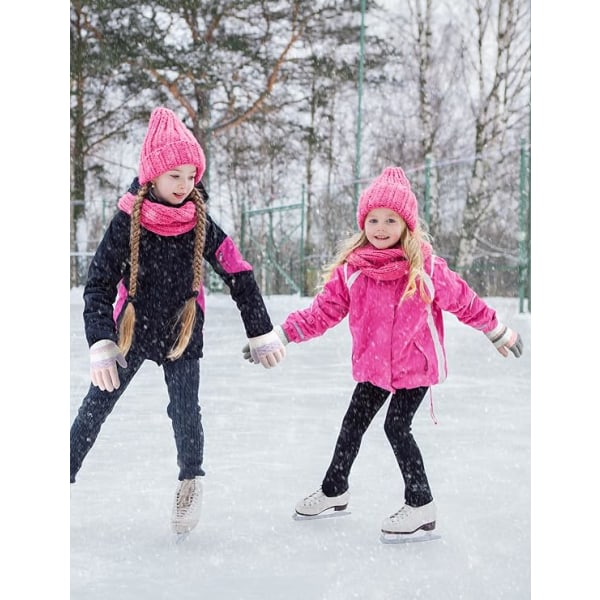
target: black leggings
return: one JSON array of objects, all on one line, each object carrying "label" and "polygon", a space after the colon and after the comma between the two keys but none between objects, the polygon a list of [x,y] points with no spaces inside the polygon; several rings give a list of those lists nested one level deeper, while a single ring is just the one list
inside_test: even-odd
[{"label": "black leggings", "polygon": [[[177,463],[179,467],[178,480],[188,479],[206,474],[202,468],[204,444],[204,435],[198,396],[199,390],[200,366],[198,359],[169,361],[163,364],[164,379],[167,386],[169,401],[167,413],[171,420],[177,451]],[[102,391],[98,387],[91,385],[72,424],[70,434],[70,479],[73,484],[85,457],[94,444],[104,422],[145,360],[141,357],[129,352],[127,358],[128,366],[124,369],[118,366],[120,387],[112,392]]]},{"label": "black leggings", "polygon": [[[421,453],[411,432],[412,420],[428,389],[426,386],[413,389],[401,389],[394,392],[391,398],[384,425],[384,430],[392,448],[403,477],[405,486],[405,502],[412,506],[421,506],[433,501]],[[352,466],[358,454],[362,438],[376,414],[389,396],[390,392],[366,382],[357,385],[341,425],[332,460],[322,483],[322,490],[328,496],[336,496],[345,492],[349,487],[348,480]]]}]

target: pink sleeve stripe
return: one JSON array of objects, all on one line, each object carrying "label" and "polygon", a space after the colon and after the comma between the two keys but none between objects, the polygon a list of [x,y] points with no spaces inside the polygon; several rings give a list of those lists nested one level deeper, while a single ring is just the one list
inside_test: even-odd
[{"label": "pink sleeve stripe", "polygon": [[217,260],[226,272],[230,274],[253,270],[250,264],[244,260],[241,254],[231,238],[227,236],[217,250],[216,255]]},{"label": "pink sleeve stripe", "polygon": [[117,286],[117,298],[113,310],[113,319],[116,323],[125,303],[128,293],[122,279]]}]

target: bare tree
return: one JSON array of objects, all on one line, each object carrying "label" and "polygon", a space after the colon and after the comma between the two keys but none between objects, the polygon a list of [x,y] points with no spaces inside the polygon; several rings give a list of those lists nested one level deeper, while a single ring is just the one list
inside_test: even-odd
[{"label": "bare tree", "polygon": [[528,0],[473,0],[472,6],[475,18],[475,33],[474,44],[469,46],[474,50],[466,56],[471,59],[470,64],[466,64],[465,79],[469,85],[471,72],[476,72],[477,84],[471,96],[471,106],[475,127],[473,145],[474,158],[455,260],[456,269],[465,275],[472,265],[480,231],[485,221],[497,206],[497,181],[489,172],[491,163],[483,159],[485,154],[494,151],[500,156],[508,147],[517,145],[517,137],[528,131],[528,117],[530,61],[529,29],[530,21]]},{"label": "bare tree", "polygon": [[[278,269],[304,269],[303,291],[309,291],[313,282],[307,268],[315,270],[333,254],[337,241],[356,227],[352,212],[356,121],[362,117],[363,137],[361,160],[366,181],[388,164],[399,164],[408,171],[421,203],[425,192],[424,163],[430,157],[433,166],[428,183],[431,230],[442,253],[463,273],[484,255],[502,256],[516,243],[514,194],[519,175],[513,155],[521,137],[528,134],[529,100],[529,0],[469,0],[461,4],[411,0],[382,8],[375,2],[368,3],[363,112],[357,113],[357,81],[360,2],[356,0],[306,2],[271,0],[162,0],[133,5],[125,0],[72,1],[72,198],[89,202],[95,187],[111,188],[103,170],[109,171],[121,140],[140,138],[152,107],[163,103],[177,112],[201,142],[209,159],[211,212],[217,209],[237,233],[248,209],[260,209],[250,225],[260,253],[274,240],[269,252]],[[295,213],[276,213],[278,205],[303,200],[304,265],[299,264]],[[281,272],[268,281],[276,293]]]}]

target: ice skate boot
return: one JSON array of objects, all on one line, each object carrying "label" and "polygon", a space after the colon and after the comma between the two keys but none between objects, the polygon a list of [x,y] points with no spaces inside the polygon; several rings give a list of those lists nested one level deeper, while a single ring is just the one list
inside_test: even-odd
[{"label": "ice skate boot", "polygon": [[384,520],[381,527],[382,537],[382,541],[394,543],[409,541],[420,541],[440,538],[430,533],[436,526],[436,508],[435,504],[432,500],[430,503],[419,507],[415,507],[405,504],[395,513]]},{"label": "ice skate boot", "polygon": [[202,499],[203,483],[201,477],[196,477],[192,479],[185,479],[179,482],[176,491],[173,506],[171,522],[171,527],[173,532],[179,535],[183,535],[188,533],[196,527],[199,521],[201,509]]},{"label": "ice skate boot", "polygon": [[295,508],[296,514],[301,518],[313,518],[330,509],[334,509],[335,512],[345,511],[347,507],[350,496],[349,490],[337,496],[331,497],[324,494],[320,487],[318,490],[297,503]]}]

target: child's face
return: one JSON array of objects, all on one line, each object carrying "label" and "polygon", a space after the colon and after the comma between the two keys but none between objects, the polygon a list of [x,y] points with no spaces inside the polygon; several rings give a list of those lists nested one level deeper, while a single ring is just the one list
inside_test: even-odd
[{"label": "child's face", "polygon": [[398,213],[388,208],[377,208],[370,211],[367,215],[365,220],[364,231],[369,242],[378,249],[385,249],[393,247],[399,242],[401,235],[406,227],[405,223]]},{"label": "child's face", "polygon": [[196,168],[194,165],[182,165],[166,172],[157,177],[154,181],[154,191],[158,198],[172,205],[178,205],[182,203],[191,192],[194,187]]}]

